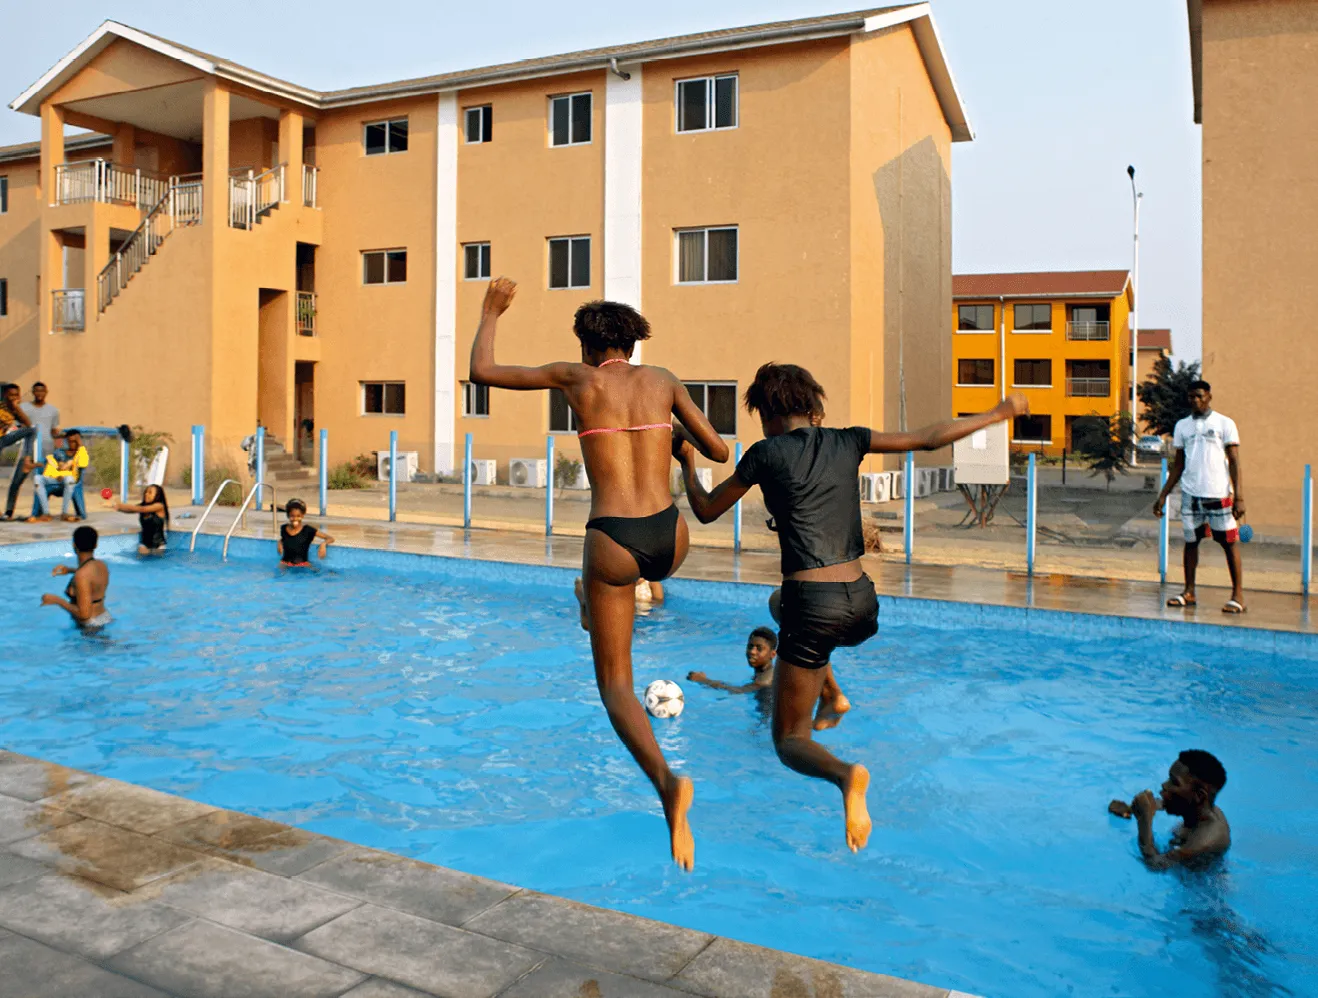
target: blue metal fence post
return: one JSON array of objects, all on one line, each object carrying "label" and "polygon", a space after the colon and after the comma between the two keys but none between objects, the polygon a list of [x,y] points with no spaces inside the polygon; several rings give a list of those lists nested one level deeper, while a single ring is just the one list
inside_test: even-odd
[{"label": "blue metal fence post", "polygon": [[389,521],[396,522],[396,490],[397,476],[396,472],[397,454],[397,431],[391,429],[389,443],[389,474],[388,487]]},{"label": "blue metal fence post", "polygon": [[256,432],[255,446],[256,452],[255,475],[257,488],[256,487],[255,504],[256,508],[261,509],[264,491],[262,486],[264,482],[265,460],[264,450],[265,446],[265,430],[264,426],[258,426]]},{"label": "blue metal fence post", "polygon": [[194,505],[202,505],[205,501],[204,433],[204,425],[192,425],[192,501]]},{"label": "blue metal fence post", "polygon": [[1303,495],[1301,555],[1302,561],[1302,590],[1305,597],[1309,596],[1311,580],[1312,560],[1313,494],[1313,484],[1310,464],[1306,464],[1304,474]]},{"label": "blue metal fence post", "polygon": [[914,454],[909,450],[906,454],[903,478],[904,502],[904,537],[905,561],[908,565],[912,562],[914,519],[915,476],[914,469]]},{"label": "blue metal fence post", "polygon": [[[44,462],[44,456],[42,446],[42,438],[39,430],[33,437],[32,457],[34,464],[40,467]],[[40,474],[39,469],[36,473]]]},{"label": "blue metal fence post", "polygon": [[1027,569],[1027,574],[1032,576],[1034,572],[1036,532],[1037,520],[1037,470],[1035,453],[1031,452],[1028,456],[1027,501],[1027,539],[1026,551]]},{"label": "blue metal fence post", "polygon": [[545,518],[545,536],[551,536],[553,531],[553,496],[555,472],[555,443],[553,435],[548,435],[546,449],[547,480],[546,491]]},{"label": "blue metal fence post", "polygon": [[[734,536],[734,552],[739,554],[742,544],[742,503],[739,499],[734,506],[733,530]],[[734,444],[734,467],[741,462],[743,448],[739,441]]]},{"label": "blue metal fence post", "polygon": [[465,453],[463,475],[464,529],[471,529],[471,512],[472,502],[471,498],[472,480],[472,433],[465,433]]},{"label": "blue metal fence post", "polygon": [[[1168,510],[1164,509],[1164,514],[1159,521],[1159,568],[1160,582],[1162,586],[1166,584],[1168,562],[1169,518],[1170,514]],[[1161,467],[1159,485],[1160,491],[1165,488],[1168,477],[1168,459],[1164,456],[1161,460]]]},{"label": "blue metal fence post", "polygon": [[327,454],[328,440],[328,429],[321,429],[319,437],[318,469],[319,473],[319,515],[323,517],[327,515],[328,469],[328,458]]},{"label": "blue metal fence post", "polygon": [[130,457],[130,447],[129,442],[121,438],[120,445],[120,459],[121,463],[120,480],[120,502],[128,503],[128,496],[130,477],[129,473]]}]

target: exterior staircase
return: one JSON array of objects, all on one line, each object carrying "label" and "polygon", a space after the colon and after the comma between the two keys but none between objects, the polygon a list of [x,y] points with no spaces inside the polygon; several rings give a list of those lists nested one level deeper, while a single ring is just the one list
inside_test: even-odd
[{"label": "exterior staircase", "polygon": [[[279,488],[283,486],[305,488],[312,486],[315,482],[315,476],[312,468],[301,463],[293,454],[289,453],[277,438],[267,432],[264,445],[265,471],[266,482]],[[280,501],[288,498],[281,494]]]},{"label": "exterior staircase", "polygon": [[97,312],[103,312],[122,291],[135,274],[145,267],[169,234],[176,228],[201,224],[202,217],[202,185],[199,175],[186,177],[171,177],[161,196],[147,211],[138,227],[112,256],[97,278]]}]

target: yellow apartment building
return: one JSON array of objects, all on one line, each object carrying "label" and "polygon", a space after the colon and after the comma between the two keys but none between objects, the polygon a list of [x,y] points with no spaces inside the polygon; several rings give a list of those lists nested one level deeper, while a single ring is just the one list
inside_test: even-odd
[{"label": "yellow apartment building", "polygon": [[328,429],[331,462],[386,447],[390,429],[425,471],[452,472],[468,431],[477,457],[497,459],[502,481],[510,458],[542,456],[547,433],[562,433],[560,453],[578,454],[570,413],[559,397],[485,390],[464,381],[486,279],[501,273],[520,281],[519,298],[500,329],[499,359],[529,365],[578,356],[570,319],[581,301],[603,297],[639,306],[655,330],[640,359],[676,371],[724,434],[748,445],[761,435],[736,402],[760,362],[792,360],[809,366],[828,389],[831,424],[918,425],[950,410],[943,320],[950,297],[950,144],[973,138],[926,2],[637,43],[333,92],[317,92],[124,25],[106,21],[10,105],[41,120],[41,143],[0,150],[7,213],[0,216],[0,274],[9,295],[0,323],[0,378],[46,381],[67,422],[143,424],[185,441],[192,423],[208,426],[211,453],[233,446],[259,422],[307,461],[315,459],[313,430]]},{"label": "yellow apartment building", "polygon": [[1071,447],[1074,420],[1093,415],[1107,417],[1130,409],[1130,312],[1133,307],[1133,291],[1127,270],[954,275],[953,286],[951,373],[953,410],[957,416],[985,410],[1013,390],[1029,398],[1031,414],[1015,419],[1011,436],[1012,444],[1054,456]]},{"label": "yellow apartment building", "polygon": [[1188,0],[1194,121],[1202,125],[1202,194],[1203,374],[1213,387],[1214,405],[1238,423],[1250,523],[1296,537],[1302,516],[1301,485],[1305,463],[1318,464],[1318,451],[1303,431],[1297,441],[1291,427],[1312,427],[1312,372],[1318,368],[1318,343],[1311,330],[1318,310],[1318,181],[1318,129],[1313,128],[1318,98],[1318,0]]}]

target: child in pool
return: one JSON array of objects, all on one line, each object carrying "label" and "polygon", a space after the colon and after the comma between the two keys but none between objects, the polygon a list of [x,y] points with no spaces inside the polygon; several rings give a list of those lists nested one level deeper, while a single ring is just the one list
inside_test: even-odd
[{"label": "child in pool", "polygon": [[[1181,752],[1173,764],[1157,798],[1146,788],[1129,803],[1114,799],[1108,806],[1109,812],[1121,818],[1136,817],[1138,825],[1138,842],[1145,864],[1157,870],[1173,866],[1200,863],[1224,853],[1230,846],[1230,829],[1225,815],[1215,804],[1216,797],[1226,783],[1226,772],[1220,761],[1206,750],[1190,749]],[[1152,830],[1153,816],[1159,808],[1182,819],[1182,824],[1174,831],[1168,851],[1159,853]]]},{"label": "child in pool", "polygon": [[169,514],[167,500],[162,486],[153,484],[146,486],[140,504],[111,503],[113,509],[119,512],[138,514],[140,529],[138,551],[139,556],[162,555],[166,552]]},{"label": "child in pool", "polygon": [[[664,584],[659,581],[650,581],[642,578],[636,582],[634,592],[636,610],[643,615],[647,614],[655,605],[662,604],[666,598]],[[589,631],[589,619],[587,615],[583,578],[579,577],[574,582],[574,593],[579,603],[580,615],[580,623],[583,630]]]},{"label": "child in pool", "polygon": [[769,627],[757,627],[748,636],[745,653],[746,661],[753,671],[751,682],[739,686],[709,679],[703,671],[688,672],[687,680],[710,688],[738,694],[767,692],[772,687],[778,640],[777,634]]},{"label": "child in pool", "polygon": [[306,511],[306,505],[301,499],[293,498],[288,501],[285,507],[288,522],[281,526],[278,549],[282,565],[293,567],[305,567],[309,565],[309,555],[312,544],[319,540],[318,554],[320,559],[326,558],[328,546],[335,542],[331,535],[318,531],[313,525],[304,522]]}]

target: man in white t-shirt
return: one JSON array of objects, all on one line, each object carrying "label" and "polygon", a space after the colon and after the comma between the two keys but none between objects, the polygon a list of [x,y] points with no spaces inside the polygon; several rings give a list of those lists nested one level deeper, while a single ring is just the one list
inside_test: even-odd
[{"label": "man in white t-shirt", "polygon": [[1224,613],[1244,613],[1241,559],[1239,549],[1238,525],[1245,517],[1238,452],[1239,436],[1235,421],[1211,409],[1211,386],[1203,380],[1192,383],[1188,397],[1192,414],[1176,423],[1174,434],[1175,457],[1168,480],[1159,495],[1154,507],[1155,516],[1162,517],[1168,493],[1179,483],[1182,491],[1181,516],[1185,541],[1183,557],[1185,582],[1182,594],[1167,600],[1170,607],[1187,607],[1196,605],[1195,586],[1199,541],[1210,533],[1224,549],[1232,585],[1232,596],[1222,608]]}]

